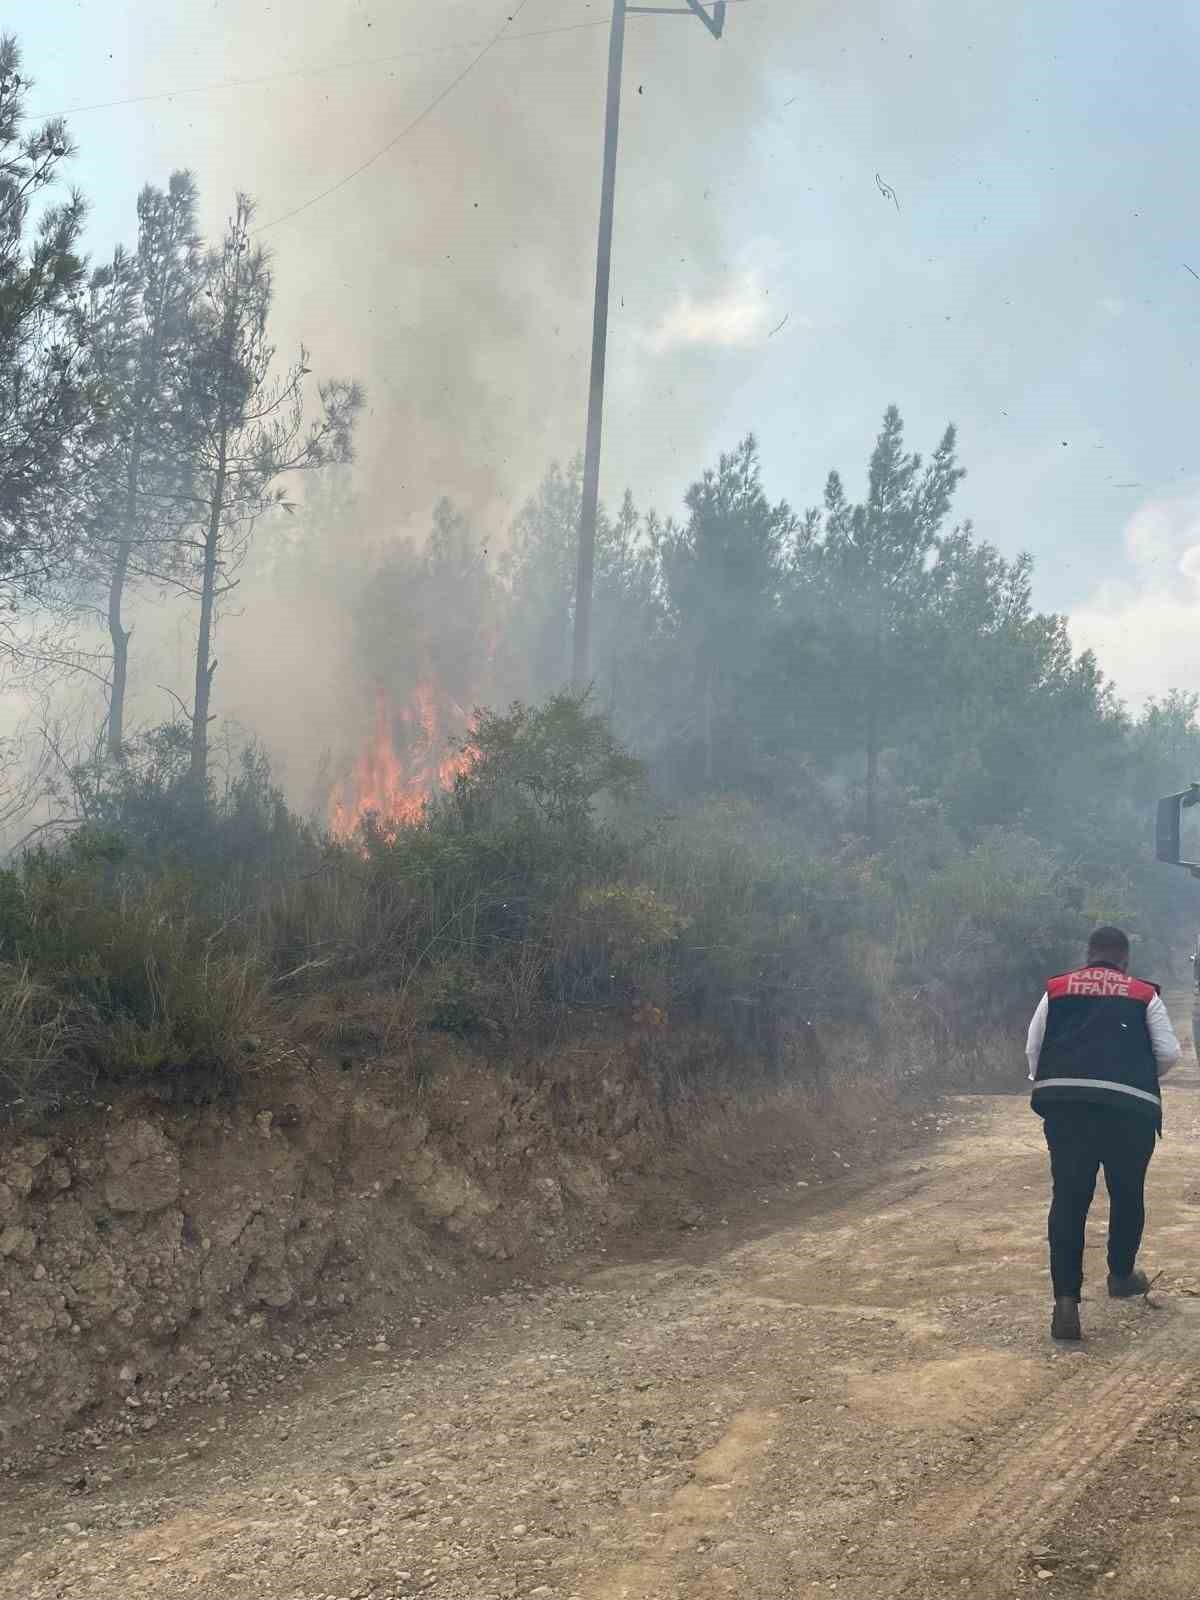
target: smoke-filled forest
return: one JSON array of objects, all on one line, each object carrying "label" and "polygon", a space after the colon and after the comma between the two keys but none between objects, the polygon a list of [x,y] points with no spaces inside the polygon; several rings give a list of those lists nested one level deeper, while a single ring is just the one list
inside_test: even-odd
[{"label": "smoke-filled forest", "polygon": [[[954,427],[916,441],[882,393],[878,433],[795,506],[775,498],[750,417],[715,462],[698,461],[681,505],[651,509],[632,491],[600,513],[591,686],[569,687],[581,464],[551,464],[514,519],[458,502],[452,481],[422,527],[389,528],[355,476],[354,433],[369,399],[352,373],[312,371],[305,349],[278,347],[272,328],[273,258],[257,237],[253,200],[238,196],[223,236],[201,238],[195,181],[184,171],[142,190],[128,243],[103,262],[89,257],[86,198],[69,188],[73,143],[64,122],[27,123],[28,81],[15,42],[0,54],[0,665],[12,714],[2,774],[9,856],[0,878],[0,1083],[10,1112],[35,1116],[131,1078],[221,1083],[322,1052],[389,1055],[438,1032],[489,1049],[639,1020],[647,1065],[673,1093],[717,1075],[837,1071],[837,1038],[908,1073],[964,1062],[1020,1074],[997,1040],[1098,919],[1131,927],[1141,963],[1164,973],[1185,922],[1186,888],[1151,860],[1152,802],[1200,772],[1197,695],[1179,690],[1132,713],[1096,658],[1073,650],[1065,618],[1036,609],[1033,567],[1010,526],[975,528],[955,510],[963,474]],[[287,701],[274,633],[290,617],[302,650],[328,653],[332,718],[303,703],[247,726],[258,673]],[[186,628],[191,667],[184,687],[163,691],[146,619],[166,609]],[[223,662],[222,632],[260,616],[259,658]]]}]

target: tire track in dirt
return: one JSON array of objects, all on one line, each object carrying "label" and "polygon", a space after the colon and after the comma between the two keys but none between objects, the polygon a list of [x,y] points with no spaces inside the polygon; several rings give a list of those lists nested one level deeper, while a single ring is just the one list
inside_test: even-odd
[{"label": "tire track in dirt", "polygon": [[[954,1209],[979,1195],[980,1177],[970,1160],[948,1162],[943,1158],[924,1167],[916,1182],[911,1170],[891,1179],[881,1178],[877,1186],[859,1186],[826,1215],[808,1216],[784,1228],[773,1227],[767,1236],[721,1251],[719,1271],[698,1273],[696,1260],[652,1258],[633,1264],[604,1267],[590,1271],[580,1282],[584,1289],[604,1291],[644,1288],[657,1292],[667,1288],[677,1289],[697,1304],[729,1294],[728,1277],[756,1278],[762,1274],[764,1262],[775,1265],[783,1242],[787,1246],[789,1263],[798,1270],[838,1263],[887,1231],[919,1228],[923,1222]],[[976,1138],[987,1135],[987,1120],[977,1114]],[[929,1197],[916,1204],[905,1203],[927,1193]],[[849,1210],[855,1214],[850,1223],[842,1219]]]},{"label": "tire track in dirt", "polygon": [[[1014,1571],[1040,1539],[1077,1502],[1090,1483],[1195,1381],[1200,1353],[1200,1302],[1180,1300],[1156,1308],[1163,1324],[1116,1361],[1094,1371],[1086,1366],[1056,1387],[1043,1403],[1053,1409],[1051,1419],[1031,1436],[1026,1420],[1005,1434],[971,1469],[968,1483],[925,1499],[912,1510],[904,1531],[915,1546],[925,1542],[928,1553],[922,1573],[896,1576],[885,1556],[862,1600],[916,1600],[987,1579],[995,1582],[1003,1565]],[[1191,1014],[1192,992],[1174,991],[1165,996],[1185,1052],[1170,1081],[1173,1090],[1195,1087],[1197,1066],[1189,1027],[1179,1025]]]},{"label": "tire track in dirt", "polygon": [[[820,1300],[770,1292],[782,1266],[784,1278],[810,1277],[824,1267],[851,1267],[873,1250],[886,1249],[889,1234],[927,1238],[933,1219],[966,1214],[979,1206],[989,1188],[1012,1178],[1029,1160],[1028,1149],[994,1148],[984,1191],[976,1160],[955,1155],[936,1157],[914,1183],[911,1170],[856,1196],[823,1226],[805,1223],[777,1230],[725,1254],[722,1273],[704,1285],[711,1310],[731,1318],[790,1309],[835,1320],[878,1321],[920,1339],[929,1332],[925,1309]],[[695,1551],[725,1540],[770,1472],[768,1457],[786,1418],[787,1403],[777,1377],[767,1379],[759,1406],[736,1417],[725,1436],[693,1463],[693,1478],[657,1516],[651,1550],[581,1586],[588,1600],[657,1600],[666,1596],[702,1600],[734,1593],[732,1574],[717,1566],[697,1570]],[[986,1115],[972,1117],[971,1156],[976,1155],[975,1141],[994,1132],[995,1104]],[[695,1297],[697,1284],[666,1270],[686,1299]],[[614,1268],[597,1275],[607,1285],[623,1280],[626,1269]],[[644,1518],[635,1515],[630,1525],[650,1534]],[[835,1513],[830,1522],[840,1526],[844,1517]],[[885,1592],[872,1586],[871,1599]]]},{"label": "tire track in dirt", "polygon": [[628,1565],[604,1579],[592,1590],[590,1600],[641,1600],[670,1578],[670,1564],[693,1542],[718,1527],[729,1514],[733,1500],[757,1467],[779,1418],[778,1411],[748,1410],[737,1415],[721,1439],[694,1462],[692,1481],[675,1494],[666,1512],[667,1528],[654,1555]]},{"label": "tire track in dirt", "polygon": [[[859,1213],[852,1222],[838,1221],[824,1228],[815,1220],[789,1231],[796,1247],[791,1256],[796,1266],[818,1266],[842,1260],[848,1248],[857,1249],[887,1231],[919,1228],[924,1221],[951,1211],[978,1195],[980,1184],[979,1173],[967,1164],[963,1173],[940,1182],[945,1167],[932,1166],[919,1182],[903,1181],[854,1198],[850,1205],[866,1202],[877,1208],[865,1215]],[[780,1235],[775,1234],[765,1241],[756,1241],[726,1255],[727,1267],[759,1272],[759,1257],[768,1250],[773,1259],[779,1252]],[[929,1197],[915,1204],[904,1203],[928,1191]]]},{"label": "tire track in dirt", "polygon": [[1163,1326],[1093,1378],[1090,1372],[1060,1385],[1049,1400],[1055,1414],[1039,1432],[1016,1426],[972,1466],[969,1483],[925,1499],[912,1509],[905,1526],[888,1537],[890,1546],[898,1533],[927,1548],[926,1571],[915,1576],[890,1574],[884,1551],[869,1587],[860,1591],[874,1600],[913,1600],[939,1591],[937,1586],[992,1577],[1008,1562],[1014,1569],[1042,1532],[1054,1524],[1090,1483],[1194,1379],[1200,1344],[1200,1319],[1181,1304],[1162,1311]]},{"label": "tire track in dirt", "polygon": [[[1107,1358],[1102,1344],[1052,1366],[1053,1382],[1035,1399],[1035,1416],[1020,1410],[952,1485],[924,1494],[872,1547],[859,1552],[855,1574],[837,1579],[837,1592],[871,1600],[932,1600],[950,1594],[999,1592],[1001,1572],[1020,1580],[1022,1561],[1103,1470],[1194,1380],[1200,1345],[1199,1305],[1179,1300],[1153,1313],[1154,1330],[1132,1332],[1133,1346],[1115,1361]],[[924,1332],[925,1308],[873,1306],[852,1301],[823,1304],[803,1292],[774,1294],[772,1279],[754,1278],[786,1255],[790,1279],[811,1279],[812,1269],[836,1262],[842,1267],[865,1250],[886,1248],[889,1232],[920,1236],[934,1219],[956,1218],[993,1207],[998,1194],[1011,1193],[1033,1153],[1025,1142],[1017,1152],[1007,1140],[983,1174],[975,1162],[942,1161],[915,1185],[908,1174],[880,1188],[874,1211],[796,1236],[789,1231],[749,1243],[726,1257],[726,1269],[741,1283],[728,1285],[721,1299],[748,1311],[793,1305],[809,1313],[881,1321]],[[746,1452],[719,1497],[679,1495],[662,1520],[653,1552],[588,1590],[588,1600],[659,1600],[660,1595],[696,1598],[714,1593],[715,1571],[707,1574],[682,1559],[706,1528],[719,1528],[739,1498],[752,1502],[766,1466],[760,1449]],[[1002,1124],[1013,1110],[1012,1101],[992,1107]],[[819,1586],[802,1581],[790,1594],[816,1594]],[[1195,1070],[1190,1058],[1180,1077],[1191,1088]],[[998,1133],[996,1115],[975,1136]]]}]

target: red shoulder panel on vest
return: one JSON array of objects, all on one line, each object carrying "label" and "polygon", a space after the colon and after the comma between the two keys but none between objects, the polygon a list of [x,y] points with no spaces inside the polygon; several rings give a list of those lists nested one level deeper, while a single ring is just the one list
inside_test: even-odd
[{"label": "red shoulder panel on vest", "polygon": [[1153,985],[1109,967],[1085,967],[1051,978],[1047,984],[1047,993],[1050,999],[1079,996],[1132,999],[1147,1004],[1157,995]]}]

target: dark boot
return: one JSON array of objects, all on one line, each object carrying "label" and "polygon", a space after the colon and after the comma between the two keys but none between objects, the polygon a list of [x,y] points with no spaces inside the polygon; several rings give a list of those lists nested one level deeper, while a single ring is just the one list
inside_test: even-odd
[{"label": "dark boot", "polygon": [[1051,1335],[1053,1339],[1061,1341],[1079,1341],[1082,1337],[1078,1298],[1071,1296],[1055,1298],[1052,1320]]},{"label": "dark boot", "polygon": [[1125,1299],[1144,1295],[1149,1292],[1150,1282],[1146,1274],[1139,1269],[1135,1269],[1130,1275],[1122,1277],[1109,1273],[1107,1281],[1108,1293],[1111,1298]]}]

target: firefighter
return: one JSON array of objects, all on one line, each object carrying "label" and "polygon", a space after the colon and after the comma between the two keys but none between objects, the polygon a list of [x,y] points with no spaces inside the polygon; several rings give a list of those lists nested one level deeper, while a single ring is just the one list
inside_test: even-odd
[{"label": "firefighter", "polygon": [[1090,935],[1085,966],[1050,979],[1028,1030],[1027,1053],[1034,1111],[1042,1117],[1050,1157],[1053,1195],[1047,1224],[1054,1300],[1051,1333],[1056,1340],[1079,1340],[1085,1230],[1098,1170],[1102,1165],[1110,1199],[1108,1294],[1120,1300],[1145,1293],[1150,1283],[1135,1264],[1144,1226],[1144,1182],[1162,1122],[1161,1081],[1182,1053],[1157,985],[1129,976],[1130,941],[1122,929],[1105,925]]}]

